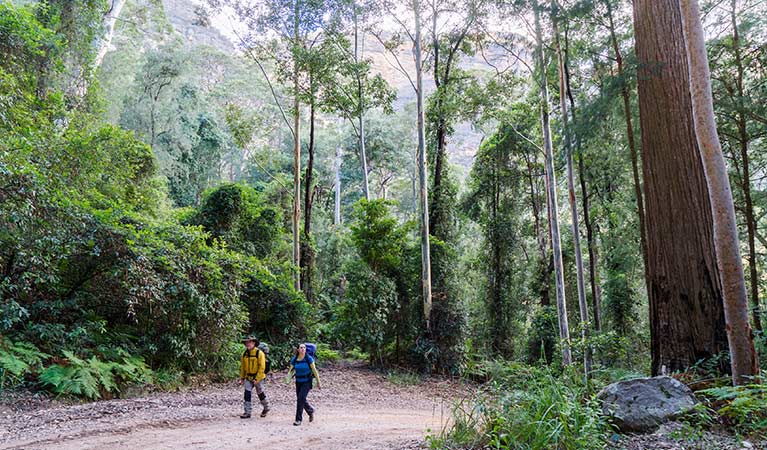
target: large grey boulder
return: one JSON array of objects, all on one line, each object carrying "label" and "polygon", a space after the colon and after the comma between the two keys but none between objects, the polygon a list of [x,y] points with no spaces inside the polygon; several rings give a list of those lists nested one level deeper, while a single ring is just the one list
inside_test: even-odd
[{"label": "large grey boulder", "polygon": [[622,432],[646,432],[655,430],[662,424],[687,411],[696,404],[697,400],[692,392],[686,385],[671,377],[656,377],[652,378],[641,378],[614,383],[605,387],[597,396],[602,402],[602,409],[604,414],[612,418]]}]

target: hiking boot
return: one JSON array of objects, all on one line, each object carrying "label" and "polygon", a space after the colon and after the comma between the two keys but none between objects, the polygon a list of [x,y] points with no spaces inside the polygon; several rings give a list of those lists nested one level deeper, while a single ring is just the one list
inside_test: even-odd
[{"label": "hiking boot", "polygon": [[263,418],[267,416],[267,414],[270,410],[270,408],[266,407],[268,408],[264,408],[259,416]]},{"label": "hiking boot", "polygon": [[251,414],[247,413],[243,413],[240,417],[242,419],[247,419],[251,418]]},{"label": "hiking boot", "polygon": [[309,421],[310,423],[313,422],[314,418],[314,413],[308,413]]},{"label": "hiking boot", "polygon": [[296,426],[300,426],[302,422],[299,420],[295,421],[294,421],[293,425]]}]

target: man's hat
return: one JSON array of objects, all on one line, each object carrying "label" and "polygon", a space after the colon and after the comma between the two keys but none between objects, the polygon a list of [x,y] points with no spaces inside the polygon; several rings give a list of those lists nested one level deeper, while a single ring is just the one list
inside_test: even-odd
[{"label": "man's hat", "polygon": [[256,342],[257,341],[256,337],[252,335],[249,335],[245,337],[240,341],[244,343],[250,341]]}]

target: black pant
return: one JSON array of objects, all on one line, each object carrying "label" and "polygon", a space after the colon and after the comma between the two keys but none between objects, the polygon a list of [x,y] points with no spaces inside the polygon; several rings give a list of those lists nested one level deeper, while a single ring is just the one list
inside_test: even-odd
[{"label": "black pant", "polygon": [[312,381],[311,379],[305,382],[296,382],[296,389],[297,401],[295,421],[302,421],[303,413],[304,410],[311,415],[314,413],[314,409],[309,403],[307,399],[309,392],[312,388]]}]

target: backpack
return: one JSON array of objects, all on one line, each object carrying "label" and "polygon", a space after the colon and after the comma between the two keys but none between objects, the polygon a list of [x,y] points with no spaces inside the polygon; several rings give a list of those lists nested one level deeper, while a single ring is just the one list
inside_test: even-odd
[{"label": "backpack", "polygon": [[[263,352],[265,355],[265,364],[264,373],[265,375],[269,373],[271,368],[271,361],[268,355],[268,344],[260,344],[256,349],[256,353],[254,357],[258,359],[259,352]],[[243,352],[243,357],[250,357],[248,349]]]},{"label": "backpack", "polygon": [[269,374],[271,370],[271,360],[269,356],[269,345],[263,342],[261,342],[257,348],[265,354],[265,368],[264,372],[265,374]]},{"label": "backpack", "polygon": [[307,343],[305,344],[306,348],[306,354],[312,357],[315,361],[315,363],[317,359],[316,352],[317,348],[316,344],[311,343]]}]

